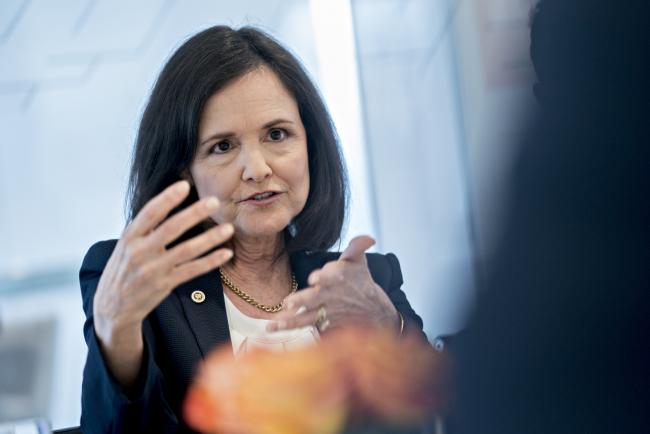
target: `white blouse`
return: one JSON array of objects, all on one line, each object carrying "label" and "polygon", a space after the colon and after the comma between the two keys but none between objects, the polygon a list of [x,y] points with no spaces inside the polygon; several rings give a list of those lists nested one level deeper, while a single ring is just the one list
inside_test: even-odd
[{"label": "white blouse", "polygon": [[272,332],[266,331],[266,326],[272,321],[270,320],[253,318],[242,313],[234,304],[224,292],[224,297],[227,316],[230,332],[230,336],[235,356],[244,354],[254,348],[264,348],[281,352],[310,345],[318,341],[319,334],[315,326],[312,325],[297,329]]}]

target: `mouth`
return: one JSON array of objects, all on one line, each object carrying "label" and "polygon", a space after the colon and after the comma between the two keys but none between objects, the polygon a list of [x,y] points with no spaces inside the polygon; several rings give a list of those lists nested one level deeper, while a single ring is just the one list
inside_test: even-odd
[{"label": "mouth", "polygon": [[263,192],[258,192],[251,195],[240,201],[241,202],[264,202],[279,195],[280,193],[281,192],[271,191],[267,191]]}]

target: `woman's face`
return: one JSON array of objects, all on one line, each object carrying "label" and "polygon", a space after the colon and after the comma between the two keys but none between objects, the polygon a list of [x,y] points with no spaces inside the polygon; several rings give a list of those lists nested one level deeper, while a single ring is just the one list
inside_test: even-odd
[{"label": "woman's face", "polygon": [[219,199],[221,206],[211,218],[218,223],[232,222],[235,228],[235,236],[264,237],[279,234],[304,207],[309,191],[310,182],[306,135],[296,102],[273,72],[262,67],[244,75],[208,99],[200,120],[199,131],[199,143],[195,158],[190,168],[191,176],[200,198],[212,195]]}]

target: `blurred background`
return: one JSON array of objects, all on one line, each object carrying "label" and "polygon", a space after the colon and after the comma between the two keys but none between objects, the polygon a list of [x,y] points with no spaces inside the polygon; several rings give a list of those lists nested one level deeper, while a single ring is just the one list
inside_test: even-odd
[{"label": "blurred background", "polygon": [[405,292],[424,321],[429,338],[460,331],[475,299],[476,284],[499,229],[500,177],[508,167],[524,107],[531,103],[533,77],[528,52],[529,14],[534,0],[188,0],[113,0],[4,0],[0,1],[0,301],[0,421],[39,416],[47,417],[55,428],[79,424],[82,369],[86,350],[82,334],[83,316],[77,274],[83,255],[94,241],[119,237],[125,222],[124,202],[131,150],[142,110],[159,70],[174,49],[195,32],[216,24],[259,26],[288,46],[302,61],[324,95],[338,129],[351,178],[352,202],[349,225],[341,246],[352,236],[366,232],[377,238],[377,251],[396,253],[402,265]]}]

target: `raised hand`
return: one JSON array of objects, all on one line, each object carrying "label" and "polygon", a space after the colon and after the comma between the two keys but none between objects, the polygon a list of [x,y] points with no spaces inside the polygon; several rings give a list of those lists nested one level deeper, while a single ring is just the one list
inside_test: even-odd
[{"label": "raised hand", "polygon": [[316,324],[321,331],[353,323],[372,324],[385,327],[399,327],[399,314],[383,289],[373,281],[369,271],[365,251],[376,243],[370,236],[360,236],[353,239],[337,261],[328,262],[322,268],[311,273],[308,280],[310,286],[287,297],[284,301],[284,309],[268,327],[269,331],[297,328]]},{"label": "raised hand", "polygon": [[215,197],[203,199],[165,220],[169,213],[185,199],[189,192],[189,184],[185,181],[179,181],[166,189],[147,203],[125,230],[117,244],[101,276],[93,303],[93,311],[95,332],[111,370],[118,381],[127,385],[136,378],[142,354],[142,344],[141,325],[146,316],[178,285],[222,265],[232,257],[232,250],[222,248],[201,256],[228,240],[234,232],[232,224],[218,225],[193,238],[169,248],[170,244],[186,231],[207,218],[218,208],[219,204]]}]

